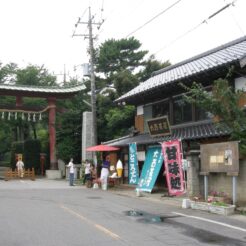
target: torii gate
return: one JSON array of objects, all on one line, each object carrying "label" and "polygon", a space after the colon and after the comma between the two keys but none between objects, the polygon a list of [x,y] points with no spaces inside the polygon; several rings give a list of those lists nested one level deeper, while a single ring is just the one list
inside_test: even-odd
[{"label": "torii gate", "polygon": [[56,99],[63,99],[70,98],[72,97],[82,90],[85,89],[85,85],[80,85],[68,87],[43,87],[25,86],[21,86],[0,84],[0,96],[12,96],[16,97],[16,103],[15,108],[8,108],[0,109],[0,112],[12,112],[33,113],[35,115],[35,110],[26,109],[23,103],[23,97],[42,98],[47,99],[48,105],[44,110],[40,111],[36,111],[37,115],[38,114],[47,110],[49,111],[49,119],[48,123],[50,148],[50,170],[58,170],[56,155],[56,130],[55,126],[56,116]]}]

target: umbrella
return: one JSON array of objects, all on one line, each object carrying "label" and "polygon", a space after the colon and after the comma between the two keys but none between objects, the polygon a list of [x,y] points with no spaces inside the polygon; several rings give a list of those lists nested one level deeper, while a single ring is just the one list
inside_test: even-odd
[{"label": "umbrella", "polygon": [[87,148],[86,151],[96,151],[100,152],[107,151],[105,152],[110,151],[115,151],[119,150],[119,148],[107,145],[105,145],[101,144],[101,145],[92,146]]}]

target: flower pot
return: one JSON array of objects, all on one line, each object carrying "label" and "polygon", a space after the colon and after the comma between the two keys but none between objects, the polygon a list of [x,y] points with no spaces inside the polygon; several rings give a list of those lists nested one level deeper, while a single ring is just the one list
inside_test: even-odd
[{"label": "flower pot", "polygon": [[191,201],[190,204],[191,208],[194,209],[206,211],[209,211],[209,204],[205,202],[201,202]]},{"label": "flower pot", "polygon": [[209,205],[209,212],[217,214],[225,215],[229,215],[234,213],[235,209],[235,205],[221,206],[210,204]]}]

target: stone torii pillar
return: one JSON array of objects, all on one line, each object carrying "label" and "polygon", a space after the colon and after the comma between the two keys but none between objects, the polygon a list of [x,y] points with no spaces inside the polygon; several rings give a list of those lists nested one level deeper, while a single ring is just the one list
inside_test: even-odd
[{"label": "stone torii pillar", "polygon": [[55,126],[56,116],[56,98],[48,98],[49,114],[49,133],[50,151],[50,168],[51,170],[55,170],[59,169],[57,168],[56,149],[56,130]]}]

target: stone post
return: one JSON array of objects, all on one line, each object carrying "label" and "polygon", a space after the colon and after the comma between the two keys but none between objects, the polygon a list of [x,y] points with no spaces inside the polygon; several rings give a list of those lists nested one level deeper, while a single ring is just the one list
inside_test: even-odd
[{"label": "stone post", "polygon": [[189,162],[187,173],[187,192],[188,196],[195,196],[200,194],[200,189],[199,170],[199,157],[198,153],[191,153],[187,156],[188,164]]}]

